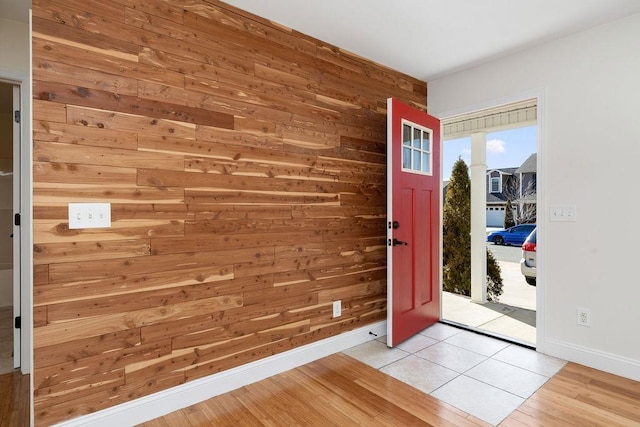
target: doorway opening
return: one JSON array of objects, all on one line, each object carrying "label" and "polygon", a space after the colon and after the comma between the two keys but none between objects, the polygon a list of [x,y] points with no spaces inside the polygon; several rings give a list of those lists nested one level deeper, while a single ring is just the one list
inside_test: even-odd
[{"label": "doorway opening", "polygon": [[[530,347],[536,347],[536,332],[537,288],[531,285],[531,277],[525,277],[521,264],[524,241],[536,226],[538,165],[537,99],[524,101],[443,120],[443,210],[448,203],[459,206],[452,198],[460,193],[456,187],[450,192],[450,185],[458,186],[460,170],[451,183],[449,179],[455,163],[462,160],[470,187],[467,191],[466,208],[470,211],[468,228],[470,232],[464,244],[454,250],[467,251],[461,256],[467,260],[466,268],[471,281],[461,286],[450,286],[445,258],[442,299],[442,321]],[[496,295],[495,270],[491,266],[493,262],[500,267],[501,294]],[[443,238],[444,253],[446,254],[447,237],[444,231]],[[528,275],[535,274],[534,268],[526,270]],[[447,229],[446,213],[443,228]],[[507,230],[513,224],[516,228]]]},{"label": "doorway opening", "polygon": [[18,326],[21,311],[19,246],[20,242],[18,215],[20,198],[19,183],[20,172],[19,168],[20,108],[20,86],[0,81],[0,374],[11,372],[20,366],[20,330]]}]

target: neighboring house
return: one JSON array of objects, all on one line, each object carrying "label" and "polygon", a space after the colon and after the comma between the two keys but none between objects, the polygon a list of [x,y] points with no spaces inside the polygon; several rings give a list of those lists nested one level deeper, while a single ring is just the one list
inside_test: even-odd
[{"label": "neighboring house", "polygon": [[[507,200],[511,200],[512,206],[517,223],[534,223],[536,219],[536,193],[537,183],[536,168],[537,154],[533,152],[520,167],[492,169],[487,170],[486,222],[487,227],[503,227]],[[450,181],[446,180],[443,184],[443,204],[446,197],[448,186]]]},{"label": "neighboring house", "polygon": [[533,152],[520,167],[493,169],[487,170],[487,189],[486,224],[490,227],[503,227],[507,200],[511,201],[516,223],[534,223],[536,219],[536,190],[537,186],[536,165],[537,155]]}]

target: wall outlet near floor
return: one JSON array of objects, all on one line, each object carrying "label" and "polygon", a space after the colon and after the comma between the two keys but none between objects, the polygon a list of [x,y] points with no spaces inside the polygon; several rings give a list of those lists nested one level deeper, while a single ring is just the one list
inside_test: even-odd
[{"label": "wall outlet near floor", "polygon": [[342,316],[341,315],[341,301],[339,300],[333,302],[333,318]]},{"label": "wall outlet near floor", "polygon": [[583,326],[590,327],[591,325],[591,312],[589,309],[583,308],[578,308],[577,311],[577,324]]}]

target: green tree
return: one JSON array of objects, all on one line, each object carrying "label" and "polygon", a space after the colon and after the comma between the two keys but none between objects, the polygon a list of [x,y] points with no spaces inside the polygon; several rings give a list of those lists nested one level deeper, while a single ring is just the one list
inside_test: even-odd
[{"label": "green tree", "polygon": [[510,198],[507,198],[505,210],[504,227],[505,229],[516,225],[513,210],[512,204]]},{"label": "green tree", "polygon": [[460,157],[454,164],[448,186],[443,212],[443,290],[469,296],[471,287],[470,220],[471,216],[470,195],[471,185],[468,173],[468,167]]},{"label": "green tree", "polygon": [[495,302],[497,303],[499,301],[499,297],[503,292],[503,285],[500,266],[490,250],[487,249],[487,297],[488,301]]},{"label": "green tree", "polygon": [[[443,212],[443,290],[449,292],[470,296],[471,290],[471,253],[470,249],[471,213],[471,185],[467,166],[463,160],[459,158],[453,166],[451,177],[448,187]],[[502,281],[500,267],[491,253],[487,249],[487,288],[488,300],[496,302],[502,293]]]}]

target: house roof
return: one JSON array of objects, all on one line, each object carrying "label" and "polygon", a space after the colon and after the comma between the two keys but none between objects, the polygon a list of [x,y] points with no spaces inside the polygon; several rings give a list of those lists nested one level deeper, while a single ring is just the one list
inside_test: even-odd
[{"label": "house roof", "polygon": [[537,172],[537,153],[532,153],[525,161],[515,172],[518,173],[533,173]]},{"label": "house roof", "polygon": [[506,203],[507,198],[506,197],[503,193],[490,193],[488,190],[486,200],[487,205],[488,204],[493,204],[491,203],[498,204],[502,204]]},{"label": "house roof", "polygon": [[508,175],[512,175],[516,172],[518,168],[512,167],[508,168],[501,168],[487,169],[487,174],[493,171],[498,171],[502,174]]}]

